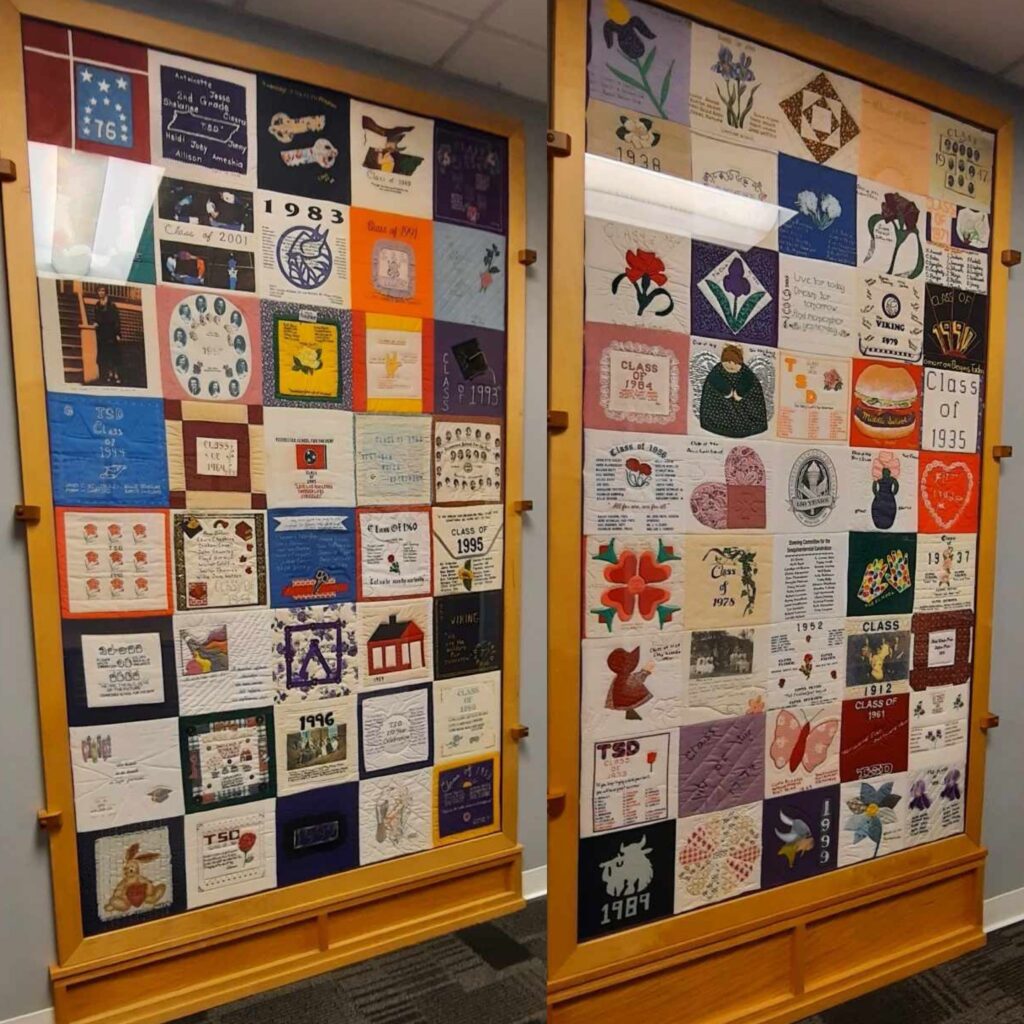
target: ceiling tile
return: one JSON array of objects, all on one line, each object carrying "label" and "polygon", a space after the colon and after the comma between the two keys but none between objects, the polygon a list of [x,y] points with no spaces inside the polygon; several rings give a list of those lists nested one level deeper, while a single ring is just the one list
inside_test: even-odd
[{"label": "ceiling tile", "polygon": [[541,101],[547,99],[547,82],[548,68],[546,51],[524,42],[493,34],[477,27],[444,63],[444,69],[480,82],[499,87],[516,94]]},{"label": "ceiling tile", "polygon": [[1020,0],[975,0],[971,4],[958,0],[886,0],[824,0],[824,6],[878,26],[882,35],[897,34],[915,43],[949,55],[964,63],[996,73],[1024,54],[1024,19],[1021,15]]},{"label": "ceiling tile", "polygon": [[1010,68],[1001,77],[1017,86],[1024,86],[1024,58],[1021,61]]},{"label": "ceiling tile", "polygon": [[548,25],[548,0],[505,0],[484,19],[484,24],[523,39],[540,47],[547,47]]},{"label": "ceiling tile", "polygon": [[460,38],[470,24],[467,20],[399,0],[370,0],[360,3],[331,0],[288,0],[286,7],[281,0],[246,0],[246,12],[333,37],[339,40],[424,64],[434,64]]}]

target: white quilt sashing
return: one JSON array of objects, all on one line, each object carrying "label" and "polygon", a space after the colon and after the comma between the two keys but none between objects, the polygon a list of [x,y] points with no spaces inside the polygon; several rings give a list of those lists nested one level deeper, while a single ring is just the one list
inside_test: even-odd
[{"label": "white quilt sashing", "polygon": [[402,682],[417,682],[429,680],[433,675],[433,625],[432,602],[430,598],[394,602],[364,602],[357,606],[357,645],[359,653],[360,679],[364,686],[387,685]]},{"label": "white quilt sashing", "polygon": [[684,634],[677,633],[665,635],[643,635],[584,640],[582,646],[582,685],[581,722],[583,736],[596,739],[639,735],[682,725],[685,720],[685,666],[686,645]]},{"label": "white quilt sashing", "polygon": [[907,772],[894,775],[880,776],[867,781],[858,781],[843,783],[840,790],[840,828],[838,838],[838,866],[842,867],[871,860],[904,849],[907,843],[907,820],[909,808]]},{"label": "white quilt sashing", "polygon": [[354,690],[359,680],[356,606],[352,604],[331,604],[273,609],[271,616],[270,628],[271,672],[277,703],[310,698],[331,699],[346,696]]},{"label": "white quilt sashing", "polygon": [[925,767],[911,768],[908,774],[908,788],[906,818],[906,845],[909,847],[958,834],[965,828],[965,785],[966,761],[962,758],[942,761]]},{"label": "white quilt sashing", "polygon": [[263,436],[266,454],[266,478],[267,500],[270,507],[290,508],[311,506],[350,507],[355,505],[354,414],[344,410],[280,408],[267,406],[264,410]]},{"label": "white quilt sashing", "polygon": [[586,321],[668,330],[688,334],[690,329],[690,238],[634,225],[588,217],[586,221]]},{"label": "white quilt sashing", "polygon": [[763,803],[755,803],[681,819],[677,822],[675,912],[679,913],[759,889],[761,882],[762,826]]},{"label": "white quilt sashing", "polygon": [[187,904],[190,909],[273,888],[277,883],[276,860],[276,803],[273,799],[191,815],[185,818],[185,850],[187,889]]},{"label": "white quilt sashing", "polygon": [[74,784],[76,827],[79,833],[174,817],[184,813],[184,808],[177,718],[70,728],[70,749]]},{"label": "white quilt sashing", "polygon": [[280,796],[356,780],[358,776],[358,737],[355,696],[332,700],[279,704],[274,708],[277,777],[277,790]]},{"label": "white quilt sashing", "polygon": [[434,682],[433,690],[435,760],[439,762],[454,758],[463,758],[498,750],[501,733],[501,676],[499,671],[472,676],[467,676]]},{"label": "white quilt sashing", "polygon": [[615,830],[657,822],[674,817],[678,806],[677,790],[678,780],[677,760],[678,732],[672,728],[627,738],[600,740],[584,737],[581,746],[580,831],[582,837]]},{"label": "white quilt sashing", "polygon": [[105,923],[164,910],[182,902],[183,893],[175,892],[172,858],[179,852],[172,849],[170,830],[166,822],[149,828],[145,827],[97,837],[94,848],[96,916]]},{"label": "white quilt sashing", "polygon": [[497,502],[501,500],[502,467],[504,458],[501,422],[496,421],[438,420],[434,422],[434,499],[438,504],[457,502]]},{"label": "white quilt sashing", "polygon": [[428,849],[432,847],[432,807],[431,796],[432,774],[430,767],[418,770],[362,780],[359,784],[360,824],[359,850],[361,865],[369,864]]},{"label": "white quilt sashing", "polygon": [[467,507],[432,508],[433,557],[433,588],[436,595],[501,589],[503,579],[504,529],[504,511],[500,504]]},{"label": "white quilt sashing", "polygon": [[363,778],[422,767],[431,763],[433,751],[433,731],[430,683],[359,693],[360,761],[360,773]]},{"label": "white quilt sashing", "polygon": [[174,615],[173,628],[180,711],[182,715],[267,705],[273,702],[271,611],[258,608],[247,610],[227,610],[211,612],[179,612]]}]

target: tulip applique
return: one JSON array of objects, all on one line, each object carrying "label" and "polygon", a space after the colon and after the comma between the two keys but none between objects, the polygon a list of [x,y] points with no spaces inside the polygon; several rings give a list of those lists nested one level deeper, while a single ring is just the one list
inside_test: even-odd
[{"label": "tulip applique", "polygon": [[[924,269],[924,251],[918,228],[920,212],[916,203],[898,193],[890,193],[884,195],[881,212],[874,214],[868,219],[867,226],[870,242],[863,263],[869,262],[874,254],[877,240],[876,231],[880,224],[891,225],[894,236],[893,246],[889,265],[886,273],[901,277],[914,278],[920,276]],[[911,270],[896,271],[897,258],[902,246],[912,238],[916,244],[917,258]]]},{"label": "tulip applique", "polygon": [[655,316],[666,316],[674,310],[674,301],[668,291],[663,287],[668,281],[664,263],[655,253],[639,249],[626,251],[626,269],[614,278],[611,284],[612,295],[618,294],[618,290],[623,281],[628,280],[634,287],[637,305],[637,314],[641,316],[656,299],[662,298],[667,302],[652,310]]}]

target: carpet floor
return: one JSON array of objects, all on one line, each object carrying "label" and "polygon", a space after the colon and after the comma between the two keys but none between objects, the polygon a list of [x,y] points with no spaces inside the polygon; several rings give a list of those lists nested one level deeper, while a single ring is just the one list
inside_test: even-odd
[{"label": "carpet floor", "polygon": [[[536,899],[521,912],[280,989],[185,1018],[175,1024],[543,1024],[545,1017],[546,901]],[[1024,923],[992,933],[984,949],[799,1022],[808,1024],[1024,1024]]]}]

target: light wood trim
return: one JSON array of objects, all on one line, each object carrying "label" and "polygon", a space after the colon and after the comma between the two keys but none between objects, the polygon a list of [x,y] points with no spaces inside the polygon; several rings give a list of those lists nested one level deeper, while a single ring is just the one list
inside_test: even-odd
[{"label": "light wood trim", "polygon": [[[762,892],[578,945],[575,935],[578,839],[579,675],[580,517],[583,292],[582,269],[587,5],[584,0],[553,0],[551,127],[573,135],[572,156],[552,160],[550,215],[552,257],[550,327],[551,406],[569,413],[569,430],[550,438],[549,490],[552,512],[549,523],[549,722],[555,723],[549,744],[549,790],[566,792],[566,812],[549,822],[549,991],[553,996],[578,984],[612,985],[625,964],[660,961],[667,951],[701,946],[714,936],[742,934],[817,907],[866,899],[876,892],[899,893],[922,878],[974,864],[979,876],[985,852],[980,842],[985,750],[980,724],[988,707],[998,465],[985,450],[979,547],[977,613],[965,835],[777,889]],[[728,0],[659,0],[660,5],[824,67],[878,85],[886,90],[997,132],[992,252],[1009,247],[1012,123],[1004,111],[932,80]],[[999,441],[1006,320],[1007,271],[993,259],[990,274],[990,321],[984,441],[987,449]],[[814,1012],[804,1007],[799,1014],[757,1017],[773,1024]],[[980,890],[970,942],[981,935]],[[883,983],[868,978],[861,991]]]},{"label": "light wood trim", "polygon": [[[69,979],[93,970],[115,972],[127,966],[175,955],[252,930],[326,916],[335,911],[439,884],[459,873],[488,879],[494,890],[484,902],[492,911],[473,911],[480,920],[521,907],[521,848],[517,841],[518,746],[507,730],[519,721],[519,627],[521,591],[521,524],[512,504],[522,499],[522,399],[525,340],[525,267],[508,259],[503,687],[501,829],[495,834],[154,921],[83,939],[79,901],[73,790],[68,748],[52,495],[48,461],[38,456],[47,447],[46,396],[34,263],[24,241],[32,238],[20,14],[97,32],[111,32],[140,44],[254,71],[285,76],[508,137],[509,147],[509,254],[525,246],[526,194],[523,128],[519,121],[478,107],[349,71],[344,68],[126,11],[118,11],[114,26],[111,8],[82,0],[0,0],[0,155],[15,160],[19,179],[2,187],[24,500],[42,507],[41,522],[26,527],[29,559],[46,801],[50,809],[64,811],[64,827],[50,833],[51,869],[59,966],[53,971],[55,986],[69,986]],[[464,923],[461,909],[450,907],[427,931],[437,934]],[[403,945],[426,936],[411,919],[391,945]],[[345,963],[382,951],[356,942]],[[339,965],[336,958],[325,957],[307,974]],[[212,1004],[208,999],[190,1004],[191,1010]],[[242,986],[231,997],[247,994]]]}]

